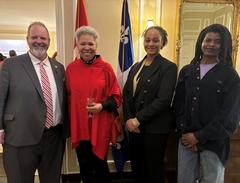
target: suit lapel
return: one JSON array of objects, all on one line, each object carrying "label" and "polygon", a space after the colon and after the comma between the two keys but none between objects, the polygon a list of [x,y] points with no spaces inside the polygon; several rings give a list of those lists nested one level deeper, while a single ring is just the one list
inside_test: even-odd
[{"label": "suit lapel", "polygon": [[33,84],[37,90],[43,101],[44,99],[42,90],[37,74],[30,58],[28,54],[25,54],[22,60],[21,61],[24,68],[26,72],[29,76],[31,79],[33,83]]},{"label": "suit lapel", "polygon": [[159,55],[157,55],[152,63],[149,67],[150,67],[148,71],[148,72],[145,73],[144,76],[141,77],[138,83],[136,89],[135,94],[136,96],[138,92],[139,92],[146,82],[150,82],[150,76],[154,74],[159,68],[161,64],[161,56]]},{"label": "suit lapel", "polygon": [[60,105],[62,104],[63,94],[63,84],[62,84],[63,82],[61,76],[60,69],[57,64],[54,63],[51,58],[49,58],[50,64],[52,69],[56,84],[58,96],[59,98]]}]

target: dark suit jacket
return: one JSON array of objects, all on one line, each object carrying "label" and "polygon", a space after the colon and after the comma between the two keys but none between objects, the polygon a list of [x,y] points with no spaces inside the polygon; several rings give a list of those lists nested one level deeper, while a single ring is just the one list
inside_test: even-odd
[{"label": "dark suit jacket", "polygon": [[[18,147],[32,145],[39,143],[43,133],[45,124],[46,107],[40,83],[33,65],[28,54],[24,54],[19,56],[8,59],[5,62],[0,73],[0,129],[5,129],[5,143]],[[67,112],[67,107],[65,81],[65,71],[63,65],[53,59],[49,58],[50,63],[52,68],[57,88],[61,110],[63,119],[62,120],[64,127],[65,137],[69,135],[68,131]]]},{"label": "dark suit jacket", "polygon": [[124,87],[123,94],[124,103],[123,107],[124,111],[124,120],[126,121],[130,118],[136,117],[140,123],[139,129],[144,133],[167,133],[173,128],[174,120],[173,115],[171,109],[171,103],[174,90],[176,82],[177,72],[177,68],[175,64],[163,57],[159,53],[155,58],[148,71],[144,76],[142,74],[138,84],[134,96],[133,95],[133,79],[135,75],[139,69],[143,61],[134,65],[131,69],[129,73],[127,81]]}]

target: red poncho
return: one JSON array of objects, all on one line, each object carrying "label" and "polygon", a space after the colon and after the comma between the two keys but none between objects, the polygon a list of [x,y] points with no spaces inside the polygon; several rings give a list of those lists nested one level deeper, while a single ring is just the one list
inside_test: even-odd
[{"label": "red poncho", "polygon": [[77,146],[80,140],[91,140],[93,151],[99,158],[104,159],[108,150],[110,140],[111,140],[113,126],[115,118],[113,113],[106,110],[93,114],[91,128],[89,128],[89,124],[88,113],[86,108],[87,104],[87,98],[93,97],[96,103],[100,103],[106,100],[109,96],[113,96],[119,107],[122,104],[121,91],[119,86],[115,75],[110,65],[102,60],[101,57],[97,57],[95,61],[91,64],[86,64],[82,61],[76,59],[73,63],[69,64],[66,70],[67,85],[69,100],[70,119],[71,129],[71,140],[73,147]]}]

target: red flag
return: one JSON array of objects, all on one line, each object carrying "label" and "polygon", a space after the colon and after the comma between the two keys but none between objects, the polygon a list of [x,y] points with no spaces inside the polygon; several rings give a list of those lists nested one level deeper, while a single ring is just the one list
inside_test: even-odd
[{"label": "red flag", "polygon": [[[80,27],[86,25],[88,25],[88,21],[87,18],[84,4],[83,0],[77,0],[77,4],[76,17],[75,27],[75,31]],[[74,43],[74,49],[76,46],[76,36],[75,34]],[[75,48],[74,51],[76,53]],[[74,54],[76,55],[78,54]]]}]

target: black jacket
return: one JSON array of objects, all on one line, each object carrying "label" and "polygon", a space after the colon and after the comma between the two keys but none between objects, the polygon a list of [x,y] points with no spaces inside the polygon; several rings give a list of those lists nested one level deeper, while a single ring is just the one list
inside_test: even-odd
[{"label": "black jacket", "polygon": [[135,75],[139,69],[143,61],[134,65],[131,69],[129,73],[128,78],[123,90],[123,95],[124,103],[123,107],[124,111],[124,120],[127,121],[128,119],[136,117],[140,123],[139,127],[142,133],[168,133],[173,128],[174,120],[173,114],[171,108],[170,109],[173,94],[176,82],[177,68],[175,64],[169,61],[163,57],[159,53],[155,58],[153,62],[149,67],[148,71],[144,73],[141,77],[136,88],[135,94],[133,97],[133,79]]},{"label": "black jacket", "polygon": [[239,120],[240,110],[240,80],[238,75],[235,70],[231,67],[218,64],[214,67],[200,80],[200,68],[199,64],[191,64],[184,67],[180,72],[180,73],[174,99],[174,108],[176,116],[176,122],[178,130],[182,133],[193,132],[196,137],[199,141],[199,146],[204,149],[214,151],[218,156],[224,165],[229,155],[229,138],[236,128]]}]

